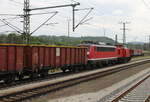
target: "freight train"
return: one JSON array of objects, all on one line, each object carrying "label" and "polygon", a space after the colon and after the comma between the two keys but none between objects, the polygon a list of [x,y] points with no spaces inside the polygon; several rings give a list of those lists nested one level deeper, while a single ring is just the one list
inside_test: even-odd
[{"label": "freight train", "polygon": [[135,50],[132,49],[130,50],[131,56],[144,56],[143,50],[139,49],[133,49]]},{"label": "freight train", "polygon": [[38,45],[34,45],[14,44],[0,44],[0,80],[5,82],[8,83],[13,82],[16,78],[20,80],[21,80],[25,77],[23,76],[28,76],[33,79],[37,77],[43,77],[48,75],[48,71],[51,69],[59,68],[64,72],[67,70],[71,71],[75,71],[81,69],[86,69],[90,66],[91,68],[98,67],[105,65],[112,64],[127,62],[131,60],[131,50],[120,45],[112,46],[108,45],[88,44],[80,44],[80,45],[76,47],[72,46],[58,46]]}]

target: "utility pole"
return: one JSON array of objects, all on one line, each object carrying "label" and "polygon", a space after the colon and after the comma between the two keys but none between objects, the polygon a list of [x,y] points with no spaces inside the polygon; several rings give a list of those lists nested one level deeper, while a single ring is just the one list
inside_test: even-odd
[{"label": "utility pole", "polygon": [[68,39],[70,36],[70,19],[67,20],[68,25],[67,29],[68,27]]},{"label": "utility pole", "polygon": [[123,23],[123,44],[126,44],[126,33],[125,35],[126,32],[126,28],[125,30],[126,26],[126,23]]},{"label": "utility pole", "polygon": [[72,18],[73,26],[72,27],[74,33],[75,30],[75,6],[72,6]]},{"label": "utility pole", "polygon": [[115,43],[117,46],[118,41],[118,37],[116,33],[115,38]]},{"label": "utility pole", "polygon": [[30,4],[29,0],[24,0],[24,10],[23,8],[24,12],[24,16],[23,14],[24,19],[23,26],[23,33],[26,43],[29,43],[30,39],[29,39],[32,33],[33,33],[38,30],[38,29],[48,21],[54,16],[55,16],[57,12],[51,17],[47,20],[45,22],[32,32],[30,34],[30,13],[31,11],[40,10],[48,9],[55,8],[69,7],[70,5],[73,9],[73,32],[75,28],[74,25],[75,27],[75,7],[81,4],[77,2],[78,3],[73,4],[63,5],[59,5],[55,6],[47,7],[36,8],[30,9]]},{"label": "utility pole", "polygon": [[148,45],[149,47],[148,47],[150,51],[150,34],[149,36],[149,40]]},{"label": "utility pole", "polygon": [[126,43],[126,30],[129,30],[127,29],[126,28],[126,24],[129,24],[126,22],[121,23],[123,24],[123,28],[120,30],[123,30],[123,45],[127,44]]},{"label": "utility pole", "polygon": [[106,35],[106,30],[103,26],[103,28],[104,38]]},{"label": "utility pole", "polygon": [[29,9],[30,5],[30,1],[28,0],[24,0],[24,10],[23,8],[24,12],[24,16],[23,14],[24,19],[23,24],[23,37],[27,44],[28,42],[29,44],[29,40],[30,36],[29,38],[30,34],[30,10]]},{"label": "utility pole", "polygon": [[58,8],[67,7],[71,6],[72,7],[72,11],[73,13],[72,14],[73,18],[72,16],[73,24],[73,31],[74,31],[76,27],[75,26],[75,11],[76,11],[75,7],[81,4],[77,2],[77,3],[65,5],[60,5],[56,6],[46,7],[37,8],[29,9],[30,11],[37,10],[42,10],[47,9]]},{"label": "utility pole", "polygon": [[126,24],[127,23],[123,22],[123,30],[122,28],[123,32],[123,45],[127,44],[126,43]]},{"label": "utility pole", "polygon": [[[50,6],[46,7],[34,8],[30,9],[30,1],[28,0],[24,0],[24,10],[23,8],[24,12],[24,16],[23,14],[24,19],[23,26],[23,34],[25,39],[28,44],[30,40],[31,39],[29,39],[31,35],[44,25],[46,24],[44,23],[47,23],[51,18],[55,16],[58,12],[55,12],[54,15],[53,15],[49,18],[37,28],[32,32],[30,32],[30,16],[33,15],[29,13],[32,11],[38,10],[51,9],[57,8],[68,7],[72,7],[72,12],[73,12],[72,14],[73,18],[72,16],[73,26],[73,30],[74,32],[76,28],[81,24],[82,24],[91,19],[92,18],[86,19],[87,17],[91,12],[94,8],[77,9],[75,9],[76,7],[77,6],[81,4],[78,2],[72,4],[62,5]],[[79,11],[80,10],[89,10],[89,11],[81,21],[76,25],[75,24],[75,11]],[[70,33],[68,29],[68,34]]]}]

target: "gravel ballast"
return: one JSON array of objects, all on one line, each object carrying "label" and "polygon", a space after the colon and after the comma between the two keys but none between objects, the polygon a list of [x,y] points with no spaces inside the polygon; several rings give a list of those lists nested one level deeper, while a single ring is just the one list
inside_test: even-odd
[{"label": "gravel ballast", "polygon": [[[96,93],[102,90],[107,90],[109,86],[110,87],[117,83],[130,77],[138,73],[143,70],[148,69],[150,67],[150,63],[148,63],[146,64],[137,66],[130,69],[124,70],[110,75],[95,79],[96,80],[93,80],[79,84],[68,88],[63,89],[60,91],[58,91],[52,94],[44,96],[39,97],[41,98],[35,99],[31,102],[51,102],[53,100],[55,102],[67,102],[67,100],[69,99],[65,97],[73,97],[77,95],[85,94],[90,95],[94,93]],[[88,98],[90,97],[86,96],[85,98],[89,100]],[[67,99],[66,101],[60,101],[64,99]],[[75,102],[80,102],[78,101],[72,101]],[[70,102],[69,100],[68,102]],[[94,95],[95,97],[95,94]]]}]

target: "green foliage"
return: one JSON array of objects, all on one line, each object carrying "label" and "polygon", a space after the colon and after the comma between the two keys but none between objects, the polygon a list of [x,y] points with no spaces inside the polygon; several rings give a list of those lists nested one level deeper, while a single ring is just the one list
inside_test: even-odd
[{"label": "green foliage", "polygon": [[22,36],[18,34],[12,33],[11,33],[8,35],[1,34],[0,37],[0,43],[14,43],[19,44],[23,43],[22,38]]},{"label": "green foliage", "polygon": [[[51,36],[41,35],[39,36],[31,36],[30,39],[30,44],[39,44],[54,45],[63,45],[74,46],[80,44],[81,44],[82,41],[94,41],[106,43],[113,44],[111,45],[115,44],[115,41],[113,39],[105,37],[93,37],[89,36],[83,37],[75,37],[59,36]],[[24,43],[23,38],[23,36],[19,34],[13,33],[11,33],[7,35],[5,34],[0,34],[0,43],[13,43],[20,44]],[[150,50],[149,44],[143,44],[145,45],[137,44],[128,43],[127,46],[129,48],[135,49],[139,49]]]},{"label": "green foliage", "polygon": [[[105,37],[69,37],[69,38],[66,36],[50,36],[43,35],[39,36],[31,36],[30,39],[30,44],[40,44],[55,45],[75,45],[79,44],[83,41],[87,40],[94,41],[109,43],[114,44],[114,41],[112,39]],[[7,35],[1,34],[0,37],[0,43],[15,43],[19,44],[23,43],[23,37],[21,35],[13,33],[11,33]]]},{"label": "green foliage", "polygon": [[[92,37],[88,36],[84,37],[69,37],[69,38],[66,36],[51,36],[42,35],[38,36],[31,36],[30,39],[30,43],[33,44],[42,44],[57,45],[76,45],[81,43],[81,42],[86,40],[87,42],[87,40],[90,41],[95,41],[107,43],[114,44],[114,40],[110,39],[112,38],[102,37]],[[13,33],[11,33],[7,35],[5,34],[0,34],[0,43],[15,43],[19,44],[24,43],[23,38],[23,36],[19,34]]]}]

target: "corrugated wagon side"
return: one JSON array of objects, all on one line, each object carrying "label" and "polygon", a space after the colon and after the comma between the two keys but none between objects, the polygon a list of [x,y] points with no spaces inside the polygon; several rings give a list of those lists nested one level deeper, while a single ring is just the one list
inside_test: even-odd
[{"label": "corrugated wagon side", "polygon": [[16,79],[14,78],[22,79],[25,77],[23,76],[28,76],[31,78],[35,78],[39,76],[45,76],[47,75],[49,70],[59,68],[64,72],[67,70],[68,70],[72,71],[84,66],[87,64],[87,48],[80,47],[66,46],[57,46],[37,45],[30,45],[6,44],[1,44],[0,47],[0,80],[4,80],[6,82],[14,81]]},{"label": "corrugated wagon side", "polygon": [[85,66],[87,63],[87,48],[77,47],[62,47],[60,48],[61,66],[62,66],[61,69],[65,72],[67,70],[73,71],[74,70],[78,70],[78,68]]},{"label": "corrugated wagon side", "polygon": [[43,76],[47,75],[49,70],[51,69],[60,68],[64,73],[67,70],[73,70],[78,68],[76,67],[84,66],[86,64],[87,60],[87,55],[86,57],[87,49],[82,47],[62,46],[43,46],[29,45],[31,46],[27,46],[25,50],[25,60],[26,58],[24,72],[26,74],[30,74],[31,78],[32,77],[39,75]]},{"label": "corrugated wagon side", "polygon": [[9,82],[15,80],[15,77],[19,77],[21,74],[23,70],[24,66],[24,53],[23,55],[25,45],[21,45],[9,44],[0,44],[0,80],[4,80],[5,82]]}]

